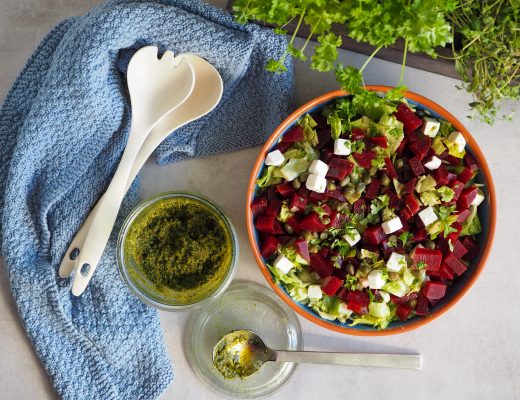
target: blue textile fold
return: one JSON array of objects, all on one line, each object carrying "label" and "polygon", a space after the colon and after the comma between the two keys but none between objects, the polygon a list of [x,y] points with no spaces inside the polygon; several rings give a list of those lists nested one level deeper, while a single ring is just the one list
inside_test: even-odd
[{"label": "blue textile fold", "polygon": [[123,150],[129,130],[130,112],[124,76],[129,58],[140,47],[151,44],[178,54],[186,52],[198,54],[216,66],[224,81],[224,96],[218,107],[206,117],[183,128],[166,140],[155,153],[161,163],[235,150],[262,143],[293,107],[292,65],[287,60],[288,74],[280,75],[266,73],[264,66],[268,59],[281,57],[286,40],[257,25],[237,25],[226,12],[198,1],[186,0],[114,0],[101,4],[83,16],[67,19],[52,30],[36,50],[8,94],[0,112],[0,195],[2,253],[20,316],[35,350],[52,379],[56,391],[63,399],[150,399],[158,397],[172,381],[173,373],[165,346],[157,312],[133,297],[120,279],[116,267],[115,241],[121,221],[137,201],[136,184],[125,198],[115,229],[90,285],[81,297],[75,298],[69,292],[69,281],[58,278],[57,269],[71,239],[110,181]]}]

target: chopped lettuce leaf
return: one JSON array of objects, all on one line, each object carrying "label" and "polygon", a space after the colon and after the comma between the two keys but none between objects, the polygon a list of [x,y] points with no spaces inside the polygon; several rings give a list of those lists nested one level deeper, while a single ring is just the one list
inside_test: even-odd
[{"label": "chopped lettuce leaf", "polygon": [[300,270],[302,265],[309,265],[309,262],[302,258],[300,255],[293,246],[283,246],[280,248],[280,252],[286,256],[297,268],[299,270]]},{"label": "chopped lettuce leaf", "polygon": [[342,121],[338,114],[335,112],[328,115],[327,119],[327,123],[330,125],[331,129],[331,136],[333,140],[337,139],[341,136],[342,132]]},{"label": "chopped lettuce leaf", "polygon": [[365,115],[374,121],[378,121],[383,115],[387,115],[392,114],[396,111],[396,106],[382,98],[376,92],[368,91],[364,91],[354,97],[352,101],[353,106],[358,110],[358,114]]},{"label": "chopped lettuce leaf", "polygon": [[415,189],[418,193],[420,193],[431,190],[434,190],[436,185],[436,180],[430,175],[424,175],[422,176],[421,176],[416,184]]},{"label": "chopped lettuce leaf", "polygon": [[440,123],[439,136],[442,138],[447,138],[455,129],[452,125],[452,124],[446,121],[441,120],[439,121]]},{"label": "chopped lettuce leaf", "polygon": [[371,212],[371,214],[377,214],[384,208],[388,206],[389,202],[389,196],[385,194],[386,195],[381,195],[372,200],[370,208]]},{"label": "chopped lettuce leaf", "polygon": [[454,192],[450,187],[446,186],[443,186],[437,189],[437,193],[441,196],[441,200],[444,202],[448,202],[452,200],[454,196],[455,193]]},{"label": "chopped lettuce leaf", "polygon": [[450,140],[446,139],[445,139],[443,143],[448,149],[448,153],[453,156],[457,158],[463,158],[466,153],[465,149],[459,152],[458,145]]},{"label": "chopped lettuce leaf", "polygon": [[382,133],[386,136],[388,143],[388,150],[389,156],[396,152],[397,149],[400,145],[404,138],[403,124],[394,117],[396,116],[389,114],[382,116],[379,121],[381,128]]},{"label": "chopped lettuce leaf", "polygon": [[280,173],[280,168],[275,166],[268,166],[265,170],[265,171],[262,177],[258,179],[256,183],[260,187],[265,187],[275,185],[281,182],[283,178],[279,175]]},{"label": "chopped lettuce leaf", "polygon": [[423,204],[427,206],[433,206],[439,204],[440,204],[440,200],[439,196],[435,190],[431,190],[420,193],[420,199]]},{"label": "chopped lettuce leaf", "polygon": [[277,215],[277,219],[281,222],[285,223],[290,217],[294,215],[294,214],[289,208],[287,204],[287,201],[284,201],[282,205],[278,217]]},{"label": "chopped lettuce leaf", "polygon": [[384,318],[375,317],[369,313],[365,315],[361,316],[357,316],[353,317],[353,322],[348,326],[355,326],[360,324],[364,324],[371,325],[379,329],[385,329],[389,324],[392,320],[395,314],[395,309],[391,309],[391,313],[388,317]]},{"label": "chopped lettuce leaf", "polygon": [[288,182],[293,180],[303,173],[307,171],[312,161],[305,158],[298,159],[292,158],[280,169],[280,173]]},{"label": "chopped lettuce leaf", "polygon": [[383,286],[383,290],[384,290],[398,297],[402,297],[408,293],[409,291],[408,287],[405,284],[402,280],[395,280],[397,281],[392,281],[388,282]]},{"label": "chopped lettuce leaf", "polygon": [[433,140],[431,148],[432,146],[432,148],[435,152],[438,155],[442,154],[446,149],[446,148],[443,143],[442,139],[438,136]]},{"label": "chopped lettuce leaf", "polygon": [[296,123],[303,129],[306,141],[308,141],[312,146],[316,146],[318,143],[318,138],[316,130],[314,129],[317,125],[316,121],[309,114],[306,114]]},{"label": "chopped lettuce leaf", "polygon": [[369,313],[375,317],[382,318],[388,318],[390,315],[390,309],[387,304],[383,302],[384,303],[371,302],[369,305]]},{"label": "chopped lettuce leaf", "polygon": [[481,233],[482,229],[481,224],[479,217],[477,213],[477,206],[471,206],[471,213],[467,220],[464,222],[462,230],[459,236],[475,235]]}]

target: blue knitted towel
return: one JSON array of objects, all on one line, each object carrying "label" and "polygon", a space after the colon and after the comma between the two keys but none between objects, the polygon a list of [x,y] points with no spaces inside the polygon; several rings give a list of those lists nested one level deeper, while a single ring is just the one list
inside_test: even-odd
[{"label": "blue knitted towel", "polygon": [[[118,276],[114,252],[117,224],[102,260],[86,292],[78,299],[70,295],[68,280],[58,279],[57,269],[70,240],[108,184],[120,158],[129,130],[130,112],[124,81],[124,72],[130,56],[143,45],[157,45],[161,50],[170,49],[176,53],[190,52],[204,57],[218,69],[224,81],[224,96],[218,108],[205,118],[182,129],[165,142],[157,152],[160,162],[233,150],[261,143],[292,107],[292,74],[278,75],[266,73],[264,66],[268,58],[280,56],[285,45],[283,38],[255,25],[239,26],[223,11],[194,0],[113,0],[96,7],[86,15],[64,21],[47,36],[30,59],[8,95],[0,112],[0,194],[2,252],[19,312],[33,346],[51,377],[60,396],[66,399],[135,399],[156,398],[171,382],[173,375],[162,336],[157,312],[133,297]],[[118,225],[137,200],[135,186],[126,198],[119,219]]]}]

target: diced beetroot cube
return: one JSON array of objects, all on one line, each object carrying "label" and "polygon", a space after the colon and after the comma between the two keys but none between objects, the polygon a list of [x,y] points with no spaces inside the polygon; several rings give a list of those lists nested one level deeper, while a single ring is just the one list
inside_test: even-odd
[{"label": "diced beetroot cube", "polygon": [[304,132],[303,130],[300,126],[296,125],[291,128],[285,133],[284,134],[281,140],[284,142],[293,142],[300,141],[304,140]]},{"label": "diced beetroot cube", "polygon": [[310,191],[306,188],[302,186],[298,189],[297,193],[303,197],[308,198],[309,194],[310,196]]},{"label": "diced beetroot cube", "polygon": [[416,315],[423,316],[427,316],[429,312],[428,307],[428,299],[422,295],[419,295],[417,298],[416,308],[415,311]]},{"label": "diced beetroot cube", "polygon": [[442,260],[442,254],[440,250],[416,247],[411,256],[414,262],[415,267],[420,262],[426,263],[426,270],[433,271],[438,271]]},{"label": "diced beetroot cube", "polygon": [[327,227],[328,228],[341,228],[344,224],[347,218],[347,216],[339,212],[334,211],[331,213],[330,220],[331,220]]},{"label": "diced beetroot cube", "polygon": [[413,237],[413,241],[417,243],[420,243],[425,241],[428,240],[428,237],[426,229],[423,227],[417,227],[412,231]]},{"label": "diced beetroot cube", "polygon": [[311,267],[322,279],[332,275],[333,271],[333,267],[331,263],[325,258],[318,253],[310,255],[310,263]]},{"label": "diced beetroot cube", "polygon": [[417,183],[417,178],[412,178],[407,182],[405,183],[401,192],[401,195],[409,194],[414,192],[416,183]]},{"label": "diced beetroot cube", "polygon": [[293,237],[288,235],[278,235],[277,238],[281,245],[285,245],[286,244],[293,239]]},{"label": "diced beetroot cube", "polygon": [[374,177],[366,190],[365,197],[366,199],[371,200],[376,198],[379,192],[380,184],[380,180]]},{"label": "diced beetroot cube", "polygon": [[467,252],[465,256],[464,257],[465,260],[471,260],[473,259],[479,254],[480,250],[479,246],[477,244],[473,239],[468,236],[466,236],[462,241],[463,246],[466,248]]},{"label": "diced beetroot cube", "polygon": [[416,116],[414,112],[404,103],[400,103],[397,108],[396,119],[403,123],[403,126],[405,134],[409,135],[417,129],[423,124],[423,120]]},{"label": "diced beetroot cube", "polygon": [[278,150],[282,153],[285,153],[288,149],[292,147],[293,143],[289,142],[287,142],[279,141],[274,148],[274,150]]},{"label": "diced beetroot cube", "polygon": [[317,131],[318,140],[318,144],[317,146],[318,150],[321,150],[330,143],[331,139],[331,133],[330,129],[323,129]]},{"label": "diced beetroot cube", "polygon": [[371,137],[370,139],[371,143],[382,148],[388,148],[388,142],[386,137],[384,136],[377,136],[375,137]]},{"label": "diced beetroot cube", "polygon": [[471,212],[469,209],[465,209],[456,213],[457,215],[457,222],[462,223],[460,224],[464,223],[471,214]]},{"label": "diced beetroot cube", "polygon": [[343,284],[343,280],[335,276],[329,276],[323,280],[322,287],[322,292],[330,296],[333,296]]},{"label": "diced beetroot cube", "polygon": [[278,221],[277,222],[274,216],[261,215],[257,219],[255,225],[258,230],[265,233],[272,234],[279,234],[284,233]]},{"label": "diced beetroot cube", "polygon": [[468,152],[464,155],[463,161],[465,166],[469,168],[473,171],[477,171],[479,168],[479,167],[476,161],[472,155]]},{"label": "diced beetroot cube", "polygon": [[339,157],[341,156],[336,156],[332,158],[331,158],[328,163],[329,167],[348,167],[353,166],[353,163],[350,161],[344,158]]},{"label": "diced beetroot cube", "polygon": [[394,190],[390,188],[387,188],[383,193],[389,196],[389,208],[396,210],[401,208],[401,201]]},{"label": "diced beetroot cube", "polygon": [[335,199],[339,201],[344,202],[346,201],[345,197],[343,195],[340,190],[336,189],[334,190],[328,191],[325,193],[328,198],[330,198]]},{"label": "diced beetroot cube", "polygon": [[298,216],[297,215],[293,215],[286,220],[286,225],[292,228],[292,229],[295,233],[299,233],[303,230],[302,229],[300,226],[300,220]]},{"label": "diced beetroot cube", "polygon": [[332,146],[326,146],[325,148],[321,150],[320,158],[323,162],[328,163],[331,159],[335,157],[334,151]]},{"label": "diced beetroot cube", "polygon": [[276,189],[276,187],[272,186],[268,188],[267,193],[267,197],[268,201],[275,200],[275,199],[280,201],[281,197]]},{"label": "diced beetroot cube", "polygon": [[376,157],[376,153],[370,150],[366,149],[361,153],[353,153],[353,156],[357,163],[362,167],[368,169],[372,167],[372,162]]},{"label": "diced beetroot cube", "polygon": [[412,307],[406,304],[401,304],[397,307],[396,312],[397,317],[398,315],[399,320],[403,321],[407,320],[412,311]]},{"label": "diced beetroot cube", "polygon": [[336,296],[343,301],[346,302],[348,301],[348,295],[349,291],[345,288],[343,286],[336,294]]},{"label": "diced beetroot cube", "polygon": [[311,203],[315,204],[319,202],[324,201],[327,197],[325,193],[319,193],[312,191],[311,191],[309,195],[308,199]]},{"label": "diced beetroot cube", "polygon": [[327,259],[328,258],[331,256],[331,251],[330,247],[323,247],[319,250],[318,254],[319,254],[323,257]]},{"label": "diced beetroot cube", "polygon": [[366,134],[362,129],[358,128],[352,128],[351,135],[351,139],[354,140],[361,140],[365,138],[366,136]]},{"label": "diced beetroot cube", "polygon": [[266,211],[266,215],[273,217],[276,217],[282,205],[282,201],[281,200],[273,199],[268,202],[268,207]]},{"label": "diced beetroot cube", "polygon": [[449,172],[448,175],[448,181],[450,182],[456,180],[457,176],[455,173],[453,173]]},{"label": "diced beetroot cube", "polygon": [[332,208],[327,204],[323,204],[322,203],[321,208],[325,214],[330,215],[332,212]]},{"label": "diced beetroot cube", "polygon": [[462,210],[467,209],[468,209],[476,197],[478,192],[478,188],[475,186],[470,186],[470,187],[463,189],[457,201],[457,208]]},{"label": "diced beetroot cube", "polygon": [[367,208],[365,201],[361,198],[360,198],[353,203],[352,211],[357,214],[364,214]]},{"label": "diced beetroot cube", "polygon": [[411,193],[412,194],[408,194],[405,198],[405,204],[406,206],[409,210],[412,215],[412,216],[416,214],[420,211],[421,207],[421,203],[420,202],[415,195]]},{"label": "diced beetroot cube", "polygon": [[348,293],[347,299],[348,299],[347,303],[348,308],[358,315],[363,315],[368,313],[368,307],[370,300],[368,294],[363,291],[355,290]]},{"label": "diced beetroot cube", "polygon": [[437,300],[443,298],[446,292],[446,284],[430,281],[426,281],[426,282],[421,291],[421,292],[424,296],[430,300]]},{"label": "diced beetroot cube", "polygon": [[268,202],[266,197],[264,196],[258,196],[252,201],[251,205],[251,209],[254,216],[256,216],[265,212],[267,208]]},{"label": "diced beetroot cube", "polygon": [[309,262],[310,262],[310,256],[308,248],[308,244],[306,240],[303,238],[298,238],[293,244],[296,250],[303,259]]},{"label": "diced beetroot cube", "polygon": [[424,174],[426,172],[425,171],[420,159],[416,156],[409,159],[408,162],[412,172],[415,176],[419,176]]},{"label": "diced beetroot cube", "polygon": [[[462,226],[461,224],[457,222],[453,222],[450,226],[452,228],[456,230],[454,232],[450,232],[446,238],[447,240],[451,240],[453,244],[453,242],[459,237],[460,233],[462,230]],[[443,235],[444,234],[440,235],[443,236]]]},{"label": "diced beetroot cube", "polygon": [[449,172],[446,167],[445,165],[441,165],[440,167],[433,172],[433,176],[436,181],[436,183],[437,187],[446,186],[449,182]]},{"label": "diced beetroot cube", "polygon": [[277,191],[283,196],[283,197],[288,198],[294,193],[294,189],[291,184],[292,183],[286,182],[284,182],[277,185],[276,186]]},{"label": "diced beetroot cube", "polygon": [[298,193],[294,193],[291,198],[289,205],[290,210],[296,210],[301,211],[305,210],[305,209],[307,205],[307,198]]},{"label": "diced beetroot cube", "polygon": [[455,166],[460,166],[461,162],[461,159],[456,157],[449,154],[448,154],[445,159],[450,165]]},{"label": "diced beetroot cube", "polygon": [[279,245],[279,241],[273,236],[267,236],[264,240],[261,245],[261,254],[264,258],[268,258],[272,255],[277,251]]},{"label": "diced beetroot cube", "polygon": [[327,227],[321,221],[319,215],[315,212],[311,212],[300,221],[299,226],[301,230],[308,230],[312,232],[320,232],[324,231]]},{"label": "diced beetroot cube", "polygon": [[458,175],[457,179],[461,182],[465,184],[467,183],[473,178],[474,174],[474,173],[470,168],[466,167],[467,168],[464,168],[462,172]]},{"label": "diced beetroot cube", "polygon": [[384,159],[385,163],[385,171],[389,178],[394,179],[398,179],[398,176],[393,164],[390,158],[388,157]]},{"label": "diced beetroot cube", "polygon": [[465,247],[460,240],[455,240],[453,243],[453,253],[458,259],[462,259],[467,253],[468,251]]},{"label": "diced beetroot cube", "polygon": [[444,259],[444,263],[446,263],[455,274],[459,276],[463,274],[467,269],[466,265],[456,257],[453,253],[449,253]]},{"label": "diced beetroot cube", "polygon": [[418,160],[423,160],[430,149],[431,143],[431,139],[429,136],[421,135],[418,139],[411,144],[409,148],[412,153],[415,154]]},{"label": "diced beetroot cube", "polygon": [[329,160],[328,166],[329,164],[329,169],[327,172],[326,177],[329,179],[342,180],[351,173],[354,168],[355,164],[348,160],[337,157],[334,157]]},{"label": "diced beetroot cube", "polygon": [[453,181],[449,183],[449,187],[454,191],[454,196],[451,202],[454,203],[457,201],[461,194],[464,188],[464,184],[461,182],[457,180],[453,180]]},{"label": "diced beetroot cube", "polygon": [[442,263],[440,268],[439,271],[439,276],[444,279],[452,280],[454,278],[454,274],[450,267],[445,263]]},{"label": "diced beetroot cube", "polygon": [[399,215],[400,216],[402,221],[408,221],[413,218],[413,216],[411,212],[408,208],[404,208],[400,210]]},{"label": "diced beetroot cube", "polygon": [[364,241],[369,244],[375,245],[379,245],[386,237],[386,236],[381,226],[382,225],[373,225],[367,227],[363,234]]},{"label": "diced beetroot cube", "polygon": [[408,138],[405,137],[400,144],[396,150],[397,155],[402,156],[404,152],[404,151],[407,147],[408,142]]}]

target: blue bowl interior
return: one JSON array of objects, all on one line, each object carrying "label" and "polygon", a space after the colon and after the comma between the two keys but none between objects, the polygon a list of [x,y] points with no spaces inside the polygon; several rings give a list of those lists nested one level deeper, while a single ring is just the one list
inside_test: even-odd
[{"label": "blue bowl interior", "polygon": [[[467,271],[448,288],[447,295],[434,307],[430,307],[430,313],[434,313],[438,310],[446,306],[455,296],[459,292],[464,288],[475,271],[476,266],[480,264],[485,243],[489,237],[490,211],[489,194],[487,189],[488,185],[483,174],[479,174],[474,181],[486,185],[483,188],[486,198],[479,208],[479,217],[481,221],[483,233],[478,236],[477,241],[481,250],[479,255],[472,262],[469,266]],[[325,322],[331,324],[346,328],[369,331],[376,331],[377,328],[361,324],[356,326],[350,327],[337,321],[330,321],[321,319]],[[322,318],[316,312],[304,305],[292,299],[285,289],[282,285],[278,285],[285,293],[288,299],[305,312],[313,315],[318,318]],[[386,329],[404,327],[419,318],[425,318],[417,316],[406,321],[392,321]],[[436,118],[444,119],[439,114],[421,104],[411,100],[407,99],[409,103],[428,112]],[[307,113],[311,113],[319,111],[327,105],[335,101],[334,99],[314,107]],[[260,245],[258,230],[254,229],[255,242],[259,249]],[[296,122],[295,120],[280,136],[279,140]],[[265,166],[264,164],[258,174],[257,179],[262,176]],[[474,154],[469,145],[465,148],[472,154]],[[255,192],[254,198],[258,190],[258,186],[255,186]],[[269,151],[277,144],[275,142]],[[264,258],[264,265],[266,261]]]}]

